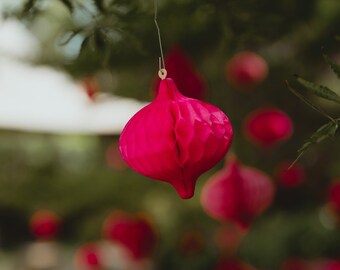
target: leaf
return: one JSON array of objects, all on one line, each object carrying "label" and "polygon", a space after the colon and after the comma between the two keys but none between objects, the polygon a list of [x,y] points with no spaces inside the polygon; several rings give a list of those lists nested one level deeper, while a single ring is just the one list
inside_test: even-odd
[{"label": "leaf", "polygon": [[73,10],[73,5],[71,0],[60,0],[68,9],[71,14]]},{"label": "leaf", "polygon": [[340,36],[339,35],[335,37],[337,41],[340,41]]},{"label": "leaf", "polygon": [[319,143],[331,137],[335,136],[338,129],[338,125],[339,125],[338,121],[331,121],[326,124],[322,126],[315,132],[312,135],[299,149],[298,151],[299,155],[298,156],[290,166],[289,168],[291,168],[310,147]]},{"label": "leaf", "polygon": [[297,81],[308,90],[312,92],[314,94],[318,96],[327,100],[333,101],[339,104],[340,104],[340,97],[333,91],[327,87],[308,81],[302,78],[297,75],[295,75]]},{"label": "leaf", "polygon": [[332,137],[335,135],[338,128],[338,122],[336,121],[334,122],[332,121],[322,126],[314,133],[312,135],[302,146],[298,151],[300,153],[302,153],[306,151],[311,145],[320,143],[321,142],[328,138]]},{"label": "leaf", "polygon": [[324,112],[312,103],[302,95],[295,90],[289,85],[288,81],[286,81],[286,84],[289,90],[301,100],[313,109],[315,110],[324,116],[332,121],[336,121],[333,118]]},{"label": "leaf", "polygon": [[327,55],[323,52],[322,52],[325,62],[328,64],[340,80],[340,65],[332,61],[332,59]]}]

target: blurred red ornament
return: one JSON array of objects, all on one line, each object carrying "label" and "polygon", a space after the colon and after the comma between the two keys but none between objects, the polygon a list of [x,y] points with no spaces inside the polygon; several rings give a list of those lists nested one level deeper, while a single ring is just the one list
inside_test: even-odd
[{"label": "blurred red ornament", "polygon": [[265,80],[268,74],[268,66],[265,60],[259,55],[253,52],[248,51],[244,51],[237,54],[230,59],[227,64],[225,70],[227,79],[230,84],[235,87],[240,88],[250,88],[259,84]]},{"label": "blurred red ornament", "polygon": [[278,143],[288,139],[291,135],[293,131],[293,126],[292,122],[290,118],[287,114],[280,110],[276,108],[272,107],[264,107],[252,112],[246,119],[244,125],[244,129],[247,137],[256,144],[262,147],[268,147],[273,146]]},{"label": "blurred red ornament", "polygon": [[75,261],[74,259],[75,268],[81,270],[99,270],[103,269],[103,263],[100,254],[100,247],[95,243],[90,243],[82,246],[78,249],[75,255]]},{"label": "blurred red ornament", "polygon": [[298,186],[301,185],[305,178],[305,172],[304,168],[301,164],[297,163],[296,163],[292,166],[291,167],[292,162],[291,161],[287,161],[279,164],[276,170],[276,174],[281,185],[288,188],[293,188]]},{"label": "blurred red ornament", "polygon": [[340,215],[340,181],[337,181],[332,184],[331,185],[328,190],[328,201],[332,210],[338,215]]},{"label": "blurred red ornament", "polygon": [[[167,54],[165,57],[165,64],[168,76],[172,78],[175,82],[180,92],[184,95],[188,97],[203,100],[205,96],[206,88],[206,84],[204,81],[203,77],[198,74],[195,70],[190,58],[183,49],[178,46],[174,46]],[[156,77],[153,83],[153,93],[157,94],[159,90],[160,78]]]},{"label": "blurred red ornament", "polygon": [[30,228],[33,235],[38,238],[47,239],[53,239],[58,233],[60,229],[60,224],[61,220],[59,216],[55,213],[51,211],[47,210],[40,210],[33,215],[30,220]]},{"label": "blurred red ornament", "polygon": [[151,256],[155,249],[157,238],[154,228],[150,222],[147,218],[141,215],[130,215],[123,212],[114,212],[106,219],[104,224],[103,231],[104,237],[109,240],[121,245],[123,247],[129,252],[134,260],[138,260],[149,257]]},{"label": "blurred red ornament", "polygon": [[93,101],[95,100],[96,95],[98,92],[99,87],[97,82],[96,79],[92,78],[86,78],[82,80],[82,84],[85,91],[90,100]]},{"label": "blurred red ornament", "polygon": [[235,158],[231,158],[224,168],[209,179],[203,188],[201,198],[201,203],[207,214],[216,219],[222,221],[234,221],[242,227],[246,227],[249,226],[253,219],[263,212],[272,202],[274,194],[274,187],[270,178],[263,172],[255,168],[244,166],[238,163]]},{"label": "blurred red ornament", "polygon": [[199,253],[204,249],[205,245],[205,239],[203,234],[202,231],[198,230],[193,230],[183,234],[180,240],[180,250],[183,255],[190,256],[195,255]]},{"label": "blurred red ornament", "polygon": [[141,174],[154,179],[170,183],[176,190],[182,199],[193,197],[196,181],[199,176],[217,164],[226,155],[232,140],[232,127],[226,115],[218,108],[204,102],[183,96],[178,90],[172,79],[168,78],[161,81],[158,94],[154,101],[137,112],[128,122],[122,132],[120,139],[120,153],[129,166]]}]

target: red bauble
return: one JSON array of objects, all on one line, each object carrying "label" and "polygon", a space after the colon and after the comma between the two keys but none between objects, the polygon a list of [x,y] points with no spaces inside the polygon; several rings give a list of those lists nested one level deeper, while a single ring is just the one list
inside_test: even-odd
[{"label": "red bauble", "polygon": [[[165,64],[167,71],[168,76],[172,78],[175,82],[180,92],[184,95],[188,97],[203,100],[205,96],[206,88],[206,84],[202,76],[199,75],[195,70],[190,58],[185,51],[178,46],[174,46],[167,54],[165,57]],[[157,93],[159,89],[160,80],[157,76],[153,83],[153,92]]]},{"label": "red bauble", "polygon": [[211,177],[207,182],[203,188],[201,198],[201,203],[207,214],[216,219],[222,221],[232,220],[243,227],[247,227],[252,221],[256,217],[260,214],[271,204],[274,194],[274,187],[270,178],[263,172],[255,168],[240,165],[233,157],[222,170]]},{"label": "red bauble", "polygon": [[329,187],[328,194],[328,201],[332,210],[337,214],[340,215],[340,182],[339,180],[335,182]]},{"label": "red bauble", "polygon": [[103,266],[103,263],[100,254],[100,247],[95,243],[90,243],[82,246],[78,249],[75,255],[74,264],[75,264],[75,268],[81,270],[101,270]]},{"label": "red bauble", "polygon": [[151,224],[144,216],[138,215],[131,215],[121,212],[115,212],[109,216],[104,223],[103,232],[105,238],[118,244],[125,248],[131,255],[132,259],[138,260],[149,257],[153,254],[156,245],[157,239],[154,227]]},{"label": "red bauble", "polygon": [[61,220],[59,216],[55,213],[51,211],[47,210],[40,210],[33,215],[30,220],[30,228],[33,235],[38,238],[47,239],[53,239],[58,233],[60,229],[60,224]]},{"label": "red bauble", "polygon": [[279,164],[276,170],[276,174],[278,178],[279,183],[283,186],[289,188],[293,188],[298,186],[301,185],[305,178],[305,172],[304,168],[301,164],[297,163],[296,163],[291,167],[290,167],[292,163],[291,161],[287,161]]},{"label": "red bauble", "polygon": [[268,67],[266,61],[262,57],[257,54],[253,52],[245,51],[246,52],[241,52],[237,54],[227,63],[225,71],[226,73],[226,77],[229,83],[234,86],[238,88],[250,88],[261,83],[267,77],[268,73]]},{"label": "red bauble", "polygon": [[219,109],[205,102],[183,96],[178,90],[172,79],[168,78],[161,81],[158,94],[154,101],[137,112],[129,121],[124,128],[120,137],[120,153],[129,166],[141,174],[154,179],[170,183],[182,198],[186,199],[193,196],[197,178],[202,174],[217,164],[226,154],[230,146],[232,138],[232,127],[226,115]]},{"label": "red bauble", "polygon": [[265,107],[257,110],[251,113],[246,119],[244,125],[244,130],[247,137],[256,144],[262,147],[270,147],[275,145],[278,143],[288,139],[291,135],[293,131],[293,126],[292,122],[290,118],[287,114],[280,110],[276,108],[272,107]]}]

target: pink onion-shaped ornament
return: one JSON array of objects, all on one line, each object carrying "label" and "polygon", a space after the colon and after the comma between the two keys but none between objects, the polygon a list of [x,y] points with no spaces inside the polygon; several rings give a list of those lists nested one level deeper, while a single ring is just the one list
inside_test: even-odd
[{"label": "pink onion-shaped ornament", "polygon": [[240,164],[233,158],[231,158],[224,169],[212,176],[207,182],[203,188],[201,198],[201,203],[207,214],[216,219],[222,221],[232,221],[244,228],[248,227],[255,217],[262,213],[272,202],[274,194],[274,186],[270,178],[263,172],[255,168],[244,166]]},{"label": "pink onion-shaped ornament", "polygon": [[232,127],[226,115],[219,109],[210,104],[183,96],[178,90],[172,79],[168,78],[161,81],[158,94],[154,101],[137,112],[129,121],[124,128],[120,137],[120,153],[129,166],[142,175],[158,180],[168,182],[175,188],[181,198],[187,199],[193,196],[197,178],[202,174],[217,164],[226,155],[232,140]]},{"label": "pink onion-shaped ornament", "polygon": [[289,116],[284,112],[274,107],[263,107],[251,113],[246,119],[244,125],[244,130],[247,137],[256,144],[264,148],[268,148],[288,139],[291,135],[293,131],[293,125],[291,120]]}]

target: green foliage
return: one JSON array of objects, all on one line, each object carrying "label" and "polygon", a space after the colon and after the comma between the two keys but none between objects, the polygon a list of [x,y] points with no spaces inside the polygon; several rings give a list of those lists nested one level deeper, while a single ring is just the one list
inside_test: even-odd
[{"label": "green foliage", "polygon": [[328,55],[323,52],[323,56],[325,60],[325,61],[331,68],[340,80],[340,65],[332,61],[332,60]]},{"label": "green foliage", "polygon": [[335,136],[338,129],[340,120],[334,120],[322,126],[314,133],[311,136],[301,147],[298,151],[299,154],[297,159],[294,161],[292,165],[313,145],[320,143],[325,140],[329,138],[333,138]]},{"label": "green foliage", "polygon": [[339,104],[340,104],[340,97],[333,91],[327,87],[308,81],[302,78],[297,75],[295,75],[298,82],[308,90],[319,97],[323,98],[327,100],[333,101]]},{"label": "green foliage", "polygon": [[[310,101],[301,94],[291,87],[287,81],[286,82],[288,89],[302,101],[312,108],[316,111],[318,112],[327,118],[328,118],[331,120],[333,120],[334,119],[320,109]],[[323,87],[318,85],[316,85],[313,83],[308,82],[302,79],[299,80],[302,81],[304,85],[308,85],[308,86],[312,85],[313,87],[313,89],[317,89],[322,88],[323,90]],[[317,92],[322,92],[320,91],[319,91]]]},{"label": "green foliage", "polygon": [[[316,106],[306,98],[290,86],[287,81],[288,89],[306,104],[324,116],[331,120],[330,122],[322,126],[315,132],[311,136],[298,150],[298,156],[291,166],[313,145],[320,143],[326,139],[334,137],[337,133],[340,121],[340,118],[335,119],[330,116]],[[311,93],[320,98],[340,104],[340,98],[334,91],[329,88],[325,86],[308,81],[304,79],[297,75],[295,75],[296,81]],[[329,64],[332,70],[337,76],[340,80],[340,66],[332,61],[323,51],[323,56],[326,63]]]}]

